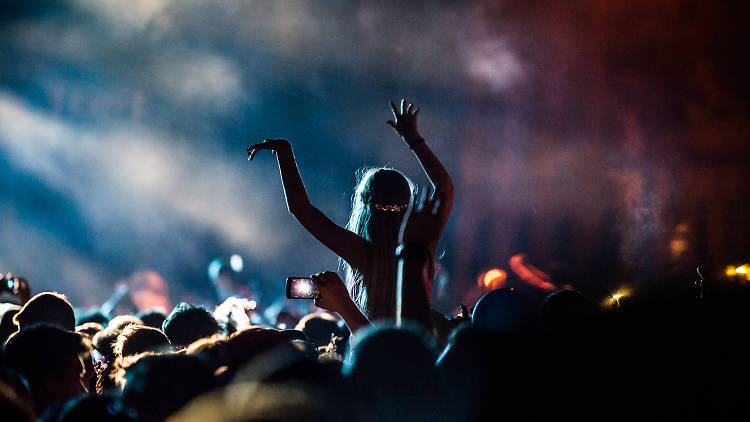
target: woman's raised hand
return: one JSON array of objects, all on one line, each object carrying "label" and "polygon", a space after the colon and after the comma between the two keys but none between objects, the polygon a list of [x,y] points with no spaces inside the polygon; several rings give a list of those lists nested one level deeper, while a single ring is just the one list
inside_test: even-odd
[{"label": "woman's raised hand", "polygon": [[417,243],[427,247],[438,241],[441,233],[442,221],[439,211],[444,202],[443,194],[432,189],[422,187],[418,187],[412,196],[408,210],[404,217],[399,236],[399,241],[403,243]]},{"label": "woman's raised hand", "polygon": [[392,101],[390,101],[394,120],[388,120],[387,123],[394,128],[403,139],[411,146],[421,138],[417,128],[417,119],[420,110],[412,104],[408,104],[402,99],[399,107]]},{"label": "woman's raised hand", "polygon": [[249,156],[248,161],[252,161],[257,152],[261,150],[269,150],[277,153],[280,151],[287,150],[291,151],[291,145],[288,140],[282,139],[267,139],[261,143],[255,144],[247,148],[247,152]]}]

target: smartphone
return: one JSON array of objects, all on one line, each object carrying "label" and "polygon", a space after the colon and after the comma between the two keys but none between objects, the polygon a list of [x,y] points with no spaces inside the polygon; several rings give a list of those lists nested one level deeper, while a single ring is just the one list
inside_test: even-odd
[{"label": "smartphone", "polygon": [[315,287],[310,278],[298,277],[288,277],[286,283],[286,296],[290,299],[315,299],[321,297],[318,291]]}]

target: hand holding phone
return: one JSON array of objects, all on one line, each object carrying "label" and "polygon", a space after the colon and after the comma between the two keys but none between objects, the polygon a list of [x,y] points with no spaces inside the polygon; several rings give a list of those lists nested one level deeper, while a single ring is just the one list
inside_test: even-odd
[{"label": "hand holding phone", "polygon": [[299,277],[288,277],[286,283],[286,296],[290,299],[317,299],[320,297],[320,293],[314,285],[311,278]]}]

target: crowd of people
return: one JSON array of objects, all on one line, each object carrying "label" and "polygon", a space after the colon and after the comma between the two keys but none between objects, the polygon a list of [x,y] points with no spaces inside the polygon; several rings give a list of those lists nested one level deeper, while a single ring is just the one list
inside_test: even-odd
[{"label": "crowd of people", "polygon": [[338,226],[309,202],[289,141],[274,138],[247,148],[251,160],[263,149],[276,154],[289,211],[307,231],[341,258],[341,275],[328,270],[311,276],[320,310],[298,319],[295,328],[253,323],[237,298],[231,297],[215,310],[183,302],[169,312],[151,309],[127,316],[96,312],[78,315],[62,293],[44,292],[31,296],[25,279],[8,274],[2,281],[18,304],[0,304],[0,420],[5,421],[393,421],[441,420],[452,421],[584,419],[670,419],[695,420],[733,418],[742,409],[747,390],[741,305],[707,308],[701,295],[669,308],[650,301],[629,303],[624,299],[606,313],[576,290],[564,289],[551,293],[540,303],[513,288],[491,290],[458,315],[446,317],[430,308],[437,246],[451,211],[454,190],[450,177],[417,130],[418,108],[404,102],[391,104],[395,119],[389,122],[416,156],[433,185],[428,189],[417,188],[397,170],[383,167],[364,171],[354,193],[350,220],[346,227]]}]

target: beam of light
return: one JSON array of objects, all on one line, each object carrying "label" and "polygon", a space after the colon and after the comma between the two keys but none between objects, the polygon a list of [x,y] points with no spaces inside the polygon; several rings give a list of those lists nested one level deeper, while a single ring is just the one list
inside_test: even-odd
[{"label": "beam of light", "polygon": [[214,230],[231,244],[245,249],[256,259],[273,258],[287,239],[283,230],[268,230],[260,222],[268,223],[275,220],[262,204],[275,200],[267,190],[256,189],[250,194],[244,195],[249,184],[248,175],[239,165],[246,165],[242,159],[235,163],[142,127],[116,127],[101,129],[87,129],[65,124],[56,118],[28,107],[16,98],[0,91],[0,145],[4,146],[15,165],[38,177],[55,190],[66,192],[88,218],[88,223],[109,227],[122,225],[125,217],[134,233],[143,233],[161,230],[172,231],[170,227],[155,226],[149,211],[161,216],[164,207],[171,213]]},{"label": "beam of light", "polygon": [[540,289],[547,291],[557,290],[557,286],[551,282],[550,278],[548,275],[532,265],[525,263],[525,255],[521,254],[518,254],[511,257],[509,261],[509,264],[514,273],[525,282]]},{"label": "beam of light", "polygon": [[501,269],[497,268],[493,268],[482,274],[480,276],[478,279],[478,284],[487,290],[491,290],[500,289],[504,287],[507,281],[507,273]]}]

